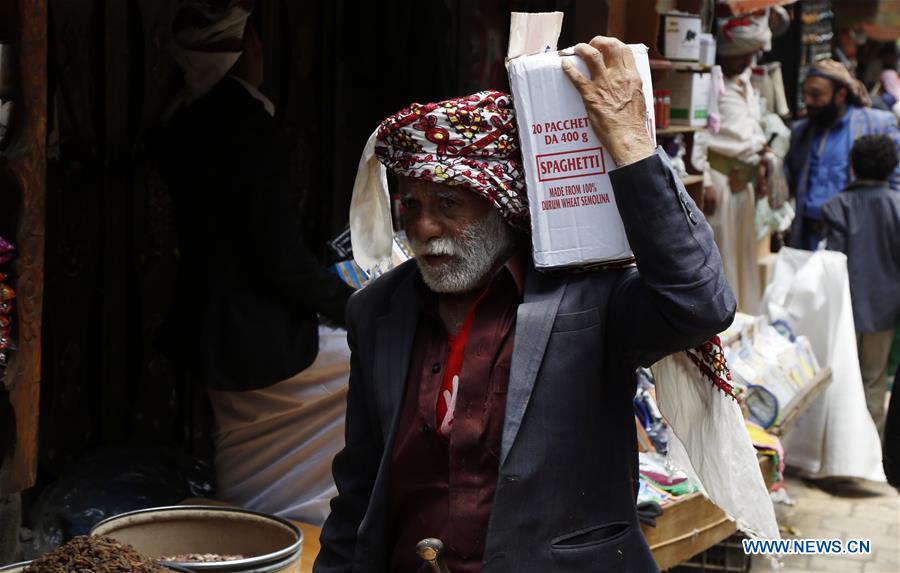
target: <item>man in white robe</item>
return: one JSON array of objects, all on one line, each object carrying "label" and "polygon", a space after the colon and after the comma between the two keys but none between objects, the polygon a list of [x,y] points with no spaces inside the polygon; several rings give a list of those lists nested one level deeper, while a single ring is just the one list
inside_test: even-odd
[{"label": "man in white robe", "polygon": [[756,314],[761,294],[755,223],[755,195],[764,192],[764,178],[759,177],[761,154],[766,147],[759,100],[750,80],[754,54],[764,48],[771,36],[766,16],[733,18],[722,25],[718,35],[717,60],[724,76],[724,91],[717,100],[721,126],[717,133],[701,132],[696,135],[692,159],[694,166],[704,171],[704,208],[722,256],[727,278],[737,298],[739,311]]}]

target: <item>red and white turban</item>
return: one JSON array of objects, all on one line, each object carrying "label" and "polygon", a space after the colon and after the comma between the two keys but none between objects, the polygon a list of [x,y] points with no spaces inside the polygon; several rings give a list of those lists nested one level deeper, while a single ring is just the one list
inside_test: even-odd
[{"label": "red and white turban", "polygon": [[772,34],[769,24],[768,11],[763,13],[740,16],[727,19],[721,22],[717,38],[717,54],[724,56],[734,56],[752,54],[764,50],[770,50]]},{"label": "red and white turban", "polygon": [[398,175],[455,186],[463,186],[481,195],[497,208],[510,225],[522,230],[529,229],[527,197],[518,136],[511,96],[498,91],[488,90],[471,95],[435,103],[413,104],[384,120],[369,139],[360,162],[350,209],[351,238],[356,261],[364,269],[378,274],[390,267],[392,231],[385,167]]}]

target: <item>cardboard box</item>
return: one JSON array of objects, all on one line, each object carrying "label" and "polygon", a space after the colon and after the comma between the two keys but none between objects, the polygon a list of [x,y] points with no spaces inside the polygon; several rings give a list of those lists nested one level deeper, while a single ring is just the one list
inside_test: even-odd
[{"label": "cardboard box", "polygon": [[709,103],[712,89],[711,74],[698,72],[679,71],[672,73],[666,78],[657,83],[659,88],[671,90],[670,124],[702,127],[706,125],[709,114]]},{"label": "cardboard box", "polygon": [[699,52],[698,63],[702,65],[711,66],[715,65],[717,43],[714,35],[707,33],[701,33],[699,37]]},{"label": "cardboard box", "polygon": [[660,14],[659,50],[665,58],[675,61],[687,61],[694,62],[698,61],[700,49],[701,19],[699,15],[675,12]]},{"label": "cardboard box", "polygon": [[[515,58],[509,61],[508,68],[520,137],[530,208],[535,266],[540,269],[584,266],[629,260],[632,255],[608,175],[616,166],[592,130],[581,97],[561,68],[561,58],[567,58],[585,77],[591,77],[580,57],[552,52]],[[646,46],[631,46],[642,77],[647,111],[648,139],[654,141],[653,94]]]}]

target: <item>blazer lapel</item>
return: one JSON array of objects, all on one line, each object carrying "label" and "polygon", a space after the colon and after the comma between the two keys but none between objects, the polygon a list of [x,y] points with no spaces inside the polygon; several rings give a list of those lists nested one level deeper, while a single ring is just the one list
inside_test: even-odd
[{"label": "blazer lapel", "polygon": [[376,398],[383,436],[386,444],[395,423],[396,416],[399,412],[403,397],[412,347],[420,310],[418,291],[414,286],[416,273],[412,273],[395,291],[391,300],[391,312],[376,319],[376,350],[374,375]]},{"label": "blazer lapel", "polygon": [[531,395],[538,372],[543,361],[545,351],[556,315],[567,285],[566,280],[556,280],[541,274],[531,266],[526,277],[524,299],[518,310],[513,353],[511,361],[505,418],[501,446],[500,467],[504,464],[518,432]]}]

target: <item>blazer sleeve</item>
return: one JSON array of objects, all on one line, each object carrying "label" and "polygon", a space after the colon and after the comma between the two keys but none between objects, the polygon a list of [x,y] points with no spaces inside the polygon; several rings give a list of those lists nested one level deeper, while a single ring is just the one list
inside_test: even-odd
[{"label": "blazer sleeve", "polygon": [[847,222],[844,213],[843,207],[839,200],[839,195],[826,202],[822,209],[822,218],[826,228],[825,238],[827,250],[846,253]]},{"label": "blazer sleeve", "polygon": [[345,448],[335,456],[332,471],[338,494],[331,502],[331,512],[324,525],[320,536],[321,548],[313,568],[314,573],[347,573],[351,571],[357,544],[357,534],[368,507],[380,463],[380,447],[372,437],[378,435],[369,415],[368,402],[358,344],[358,322],[353,318],[362,304],[359,296],[353,296],[347,307],[348,341],[351,352],[351,372],[348,395],[345,432]]},{"label": "blazer sleeve", "polygon": [[613,290],[609,318],[613,336],[621,346],[621,350],[633,363],[647,366],[670,353],[695,346],[726,328],[732,322],[736,307],[735,298],[726,280],[720,256],[711,229],[670,165],[662,150],[658,149],[656,154],[638,162],[613,170],[610,175],[617,203],[637,265],[622,274]]}]

